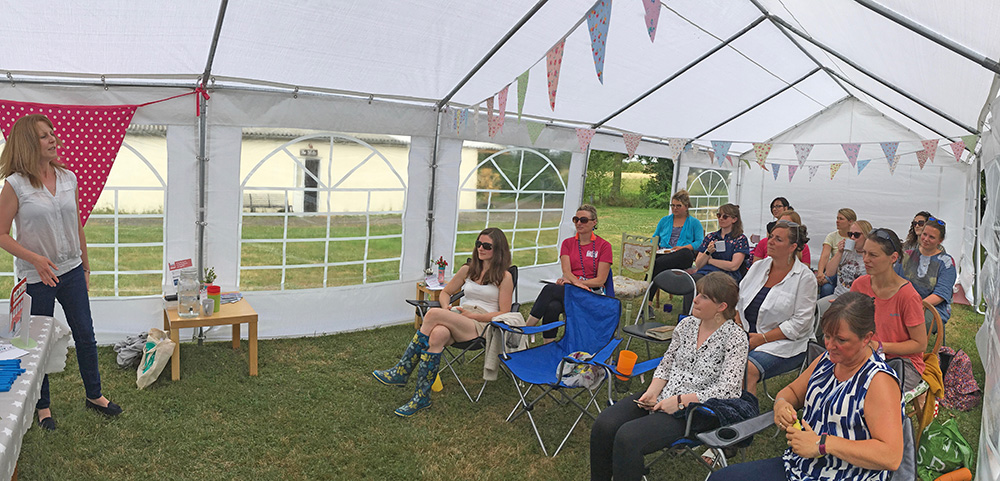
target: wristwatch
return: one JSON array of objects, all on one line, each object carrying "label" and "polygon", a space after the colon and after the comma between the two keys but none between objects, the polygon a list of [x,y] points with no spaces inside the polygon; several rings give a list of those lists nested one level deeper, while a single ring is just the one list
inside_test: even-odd
[{"label": "wristwatch", "polygon": [[685,407],[681,400],[681,396],[679,393],[677,396],[677,400],[678,410],[682,410],[686,408]]},{"label": "wristwatch", "polygon": [[826,444],[827,434],[823,433],[820,438],[817,442],[818,446],[818,451],[821,456],[827,456],[826,448]]}]

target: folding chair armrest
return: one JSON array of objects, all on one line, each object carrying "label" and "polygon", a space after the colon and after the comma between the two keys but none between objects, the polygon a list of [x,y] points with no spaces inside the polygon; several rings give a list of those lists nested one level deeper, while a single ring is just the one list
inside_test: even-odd
[{"label": "folding chair armrest", "polygon": [[406,301],[407,303],[416,307],[424,309],[428,309],[434,307],[440,307],[440,303],[437,301],[425,300],[421,300],[407,299]]},{"label": "folding chair armrest", "polygon": [[692,423],[696,415],[700,415],[718,417],[715,411],[700,403],[691,403],[686,406],[686,416],[685,438],[691,438],[694,433],[691,432]]},{"label": "folding chair armrest", "polygon": [[752,418],[726,426],[721,427],[709,432],[697,434],[697,438],[705,445],[712,448],[726,448],[738,443],[753,435],[758,433],[771,426],[774,425],[774,415],[772,410]]},{"label": "folding chair armrest", "polygon": [[500,329],[509,332],[520,334],[533,334],[550,330],[563,326],[566,321],[560,321],[537,326],[510,326],[505,323],[496,321],[491,321],[491,324]]},{"label": "folding chair armrest", "polygon": [[619,376],[631,378],[642,375],[655,369],[662,360],[659,358],[655,358],[635,364],[630,375],[623,374],[617,371],[617,366],[605,361],[595,361],[596,364],[605,368],[612,374]]}]

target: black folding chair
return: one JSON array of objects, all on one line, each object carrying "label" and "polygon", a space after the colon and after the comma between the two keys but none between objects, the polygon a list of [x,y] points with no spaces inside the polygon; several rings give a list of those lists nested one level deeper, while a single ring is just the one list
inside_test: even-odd
[{"label": "black folding chair", "polygon": [[[663,271],[654,278],[645,297],[648,300],[656,290],[662,290],[672,295],[679,295],[683,297],[681,315],[687,315],[690,311],[696,292],[695,280],[685,271],[678,269]],[[648,330],[665,326],[666,324],[655,322],[648,318],[647,309],[642,308],[637,316],[634,324],[623,327],[623,332],[629,336],[624,349],[628,349],[633,337],[643,339],[646,345],[647,358],[651,357],[650,342],[662,343],[671,342],[667,340],[663,340],[647,335]]]}]

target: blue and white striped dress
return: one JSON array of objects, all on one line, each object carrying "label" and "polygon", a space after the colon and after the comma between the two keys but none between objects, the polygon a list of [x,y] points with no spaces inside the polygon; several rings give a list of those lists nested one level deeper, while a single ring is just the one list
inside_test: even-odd
[{"label": "blue and white striped dress", "polygon": [[[878,372],[885,372],[896,378],[896,374],[881,357],[873,354],[852,377],[842,382],[834,377],[834,364],[829,360],[828,353],[824,353],[810,378],[806,394],[803,422],[807,423],[818,434],[826,434],[851,440],[866,440],[872,438],[865,419],[865,397],[871,381]],[[831,455],[822,456],[818,458],[804,458],[795,454],[788,447],[783,456],[787,479],[792,480],[874,480],[883,481],[888,479],[889,471],[864,469]],[[900,417],[904,411],[900,403]]]}]

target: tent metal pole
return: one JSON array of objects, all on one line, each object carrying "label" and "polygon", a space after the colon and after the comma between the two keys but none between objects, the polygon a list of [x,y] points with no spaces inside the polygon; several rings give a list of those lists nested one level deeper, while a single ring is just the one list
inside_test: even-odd
[{"label": "tent metal pole", "polygon": [[471,80],[471,79],[521,27],[529,21],[538,10],[547,3],[548,0],[540,0],[494,45],[494,46],[452,90],[443,98],[437,102],[436,107],[439,111],[443,106],[449,102],[454,95]]},{"label": "tent metal pole", "polygon": [[982,197],[983,175],[980,155],[976,155],[975,174],[976,187],[975,212],[974,253],[973,260],[974,264],[973,269],[973,299],[975,303],[974,310],[980,314],[985,315],[986,313],[981,307],[983,297],[982,292],[982,285],[980,281],[980,269],[982,253],[981,239],[979,235],[980,228],[982,221],[982,211],[981,207]]},{"label": "tent metal pole", "polygon": [[747,113],[793,87],[819,71],[821,71],[822,67],[816,67],[808,73],[765,98],[750,106],[738,113],[708,129],[700,134],[695,136],[694,139],[699,139],[708,134]]},{"label": "tent metal pole", "polygon": [[800,31],[779,17],[775,16],[770,16],[777,24],[809,42],[818,48],[837,58],[843,62],[879,83],[923,107],[941,117],[973,134],[981,134],[978,130],[965,124],[946,113],[930,105],[861,66],[835,50],[819,41]]},{"label": "tent metal pole", "polygon": [[[768,17],[768,19],[775,27],[780,32],[794,45],[808,58],[818,67],[824,68],[821,62],[817,59],[801,45],[801,43],[792,36],[785,30],[779,27],[775,22],[774,18],[762,4],[760,4],[758,0],[750,0],[751,3],[763,14]],[[837,85],[841,87],[846,94],[850,95],[850,93],[844,85],[835,78],[832,78]]]},{"label": "tent metal pole", "polygon": [[873,94],[869,91],[857,85],[848,79],[833,71],[832,69],[824,68],[830,75],[846,83],[852,87],[871,97],[879,102],[927,129],[944,138],[954,141],[951,137],[944,134],[902,110],[896,107],[877,96]]},{"label": "tent metal pole", "polygon": [[432,158],[430,172],[430,183],[428,197],[427,217],[426,217],[428,232],[426,249],[424,263],[424,269],[429,268],[431,263],[432,251],[434,237],[435,203],[436,177],[438,166],[438,153],[443,115],[443,110],[438,108],[437,119],[432,154]]},{"label": "tent metal pole", "polygon": [[754,21],[693,61],[638,97],[605,118],[594,124],[590,127],[596,129],[641,101],[669,83],[673,80],[681,75],[740,37],[748,32],[767,19],[767,15],[763,15]]},{"label": "tent metal pole", "polygon": [[965,58],[974,62],[995,73],[1000,74],[1000,64],[993,60],[943,36],[909,19],[890,9],[871,0],[854,0],[859,4],[879,14],[893,22],[910,30]]}]

